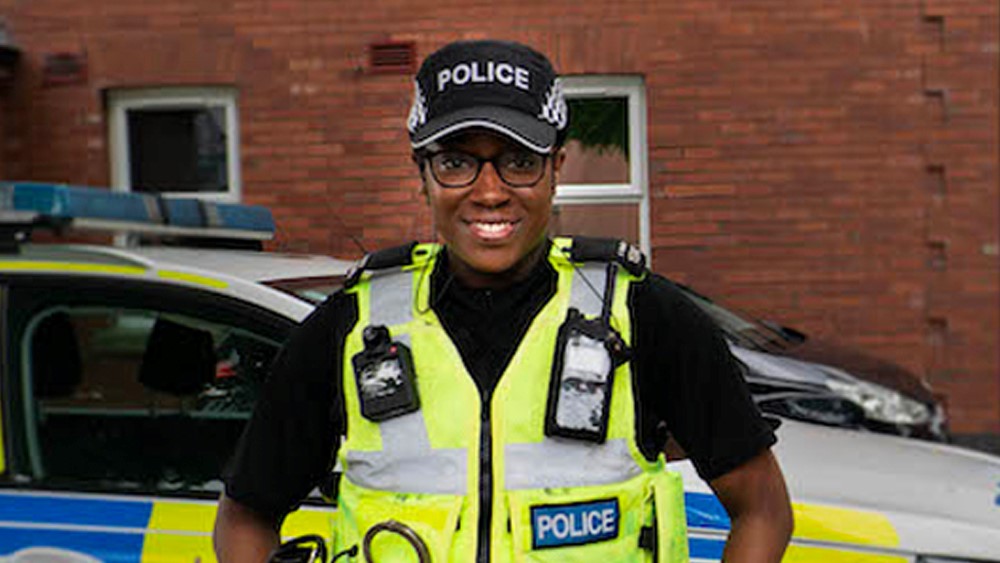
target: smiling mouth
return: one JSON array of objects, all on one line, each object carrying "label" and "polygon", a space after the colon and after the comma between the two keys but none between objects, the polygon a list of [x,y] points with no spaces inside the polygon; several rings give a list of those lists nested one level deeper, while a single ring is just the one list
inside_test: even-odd
[{"label": "smiling mouth", "polygon": [[491,241],[503,239],[513,234],[518,221],[467,221],[466,223],[475,236],[481,239]]}]

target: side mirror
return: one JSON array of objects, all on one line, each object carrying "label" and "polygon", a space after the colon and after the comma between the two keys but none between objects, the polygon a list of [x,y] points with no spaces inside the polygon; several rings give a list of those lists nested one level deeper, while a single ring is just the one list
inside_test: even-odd
[{"label": "side mirror", "polygon": [[761,319],[758,322],[775,332],[776,332],[789,341],[798,344],[805,342],[809,338],[806,334],[796,329],[781,324],[771,320]]},{"label": "side mirror", "polygon": [[295,538],[283,543],[271,553],[268,559],[268,563],[327,563],[327,548],[324,539],[318,535],[306,535]]}]

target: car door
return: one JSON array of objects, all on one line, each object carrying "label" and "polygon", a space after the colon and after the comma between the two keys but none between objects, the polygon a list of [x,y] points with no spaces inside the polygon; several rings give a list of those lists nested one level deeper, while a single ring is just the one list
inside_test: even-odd
[{"label": "car door", "polygon": [[[251,411],[269,365],[293,322],[275,313],[235,299],[183,286],[95,278],[37,276],[11,279],[5,287],[3,413],[5,467],[0,486],[0,557],[26,556],[41,550],[59,561],[213,561],[210,536],[216,500],[223,487],[219,476]],[[306,514],[307,528],[323,530],[318,514]]]}]

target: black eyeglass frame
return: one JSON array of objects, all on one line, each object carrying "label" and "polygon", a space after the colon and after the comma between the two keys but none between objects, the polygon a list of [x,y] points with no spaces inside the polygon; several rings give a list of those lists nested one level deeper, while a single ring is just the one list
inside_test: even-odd
[{"label": "black eyeglass frame", "polygon": [[522,152],[542,157],[542,161],[538,177],[529,183],[513,183],[508,180],[501,171],[501,167],[497,167],[497,161],[502,157],[516,151],[504,151],[491,158],[483,158],[473,154],[457,150],[441,150],[439,151],[421,151],[413,154],[412,158],[421,170],[435,156],[449,153],[467,156],[475,160],[477,165],[476,171],[468,182],[456,184],[442,182],[434,171],[434,167],[430,166],[430,173],[438,184],[447,189],[460,189],[472,185],[479,177],[486,162],[490,163],[493,167],[495,172],[505,185],[515,188],[534,188],[545,175],[545,165],[547,160],[553,162],[552,155],[527,151]]}]

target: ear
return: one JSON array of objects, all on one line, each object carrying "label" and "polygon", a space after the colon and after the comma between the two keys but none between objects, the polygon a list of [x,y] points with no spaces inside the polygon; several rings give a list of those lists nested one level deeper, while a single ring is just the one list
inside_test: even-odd
[{"label": "ear", "polygon": [[425,200],[428,205],[430,204],[430,197],[428,184],[426,171],[420,159],[414,154],[411,158],[418,168],[418,172],[420,176],[421,184],[418,192]]},{"label": "ear", "polygon": [[554,169],[558,173],[561,169],[566,159],[567,154],[565,147],[560,147],[552,156]]},{"label": "ear", "polygon": [[553,169],[552,174],[553,176],[551,186],[551,197],[554,197],[557,185],[560,178],[560,173],[566,159],[566,149],[561,147],[551,156]]}]

